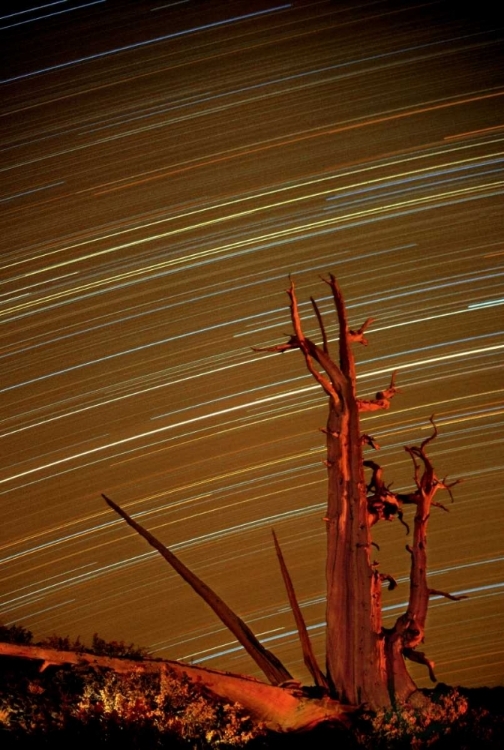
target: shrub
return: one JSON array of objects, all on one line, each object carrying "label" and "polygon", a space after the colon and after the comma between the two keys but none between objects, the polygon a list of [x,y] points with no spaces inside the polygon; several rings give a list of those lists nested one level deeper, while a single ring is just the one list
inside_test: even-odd
[{"label": "shrub", "polygon": [[28,645],[32,643],[33,635],[29,630],[19,625],[15,625],[5,626],[0,624],[0,641],[10,643],[21,645]]}]

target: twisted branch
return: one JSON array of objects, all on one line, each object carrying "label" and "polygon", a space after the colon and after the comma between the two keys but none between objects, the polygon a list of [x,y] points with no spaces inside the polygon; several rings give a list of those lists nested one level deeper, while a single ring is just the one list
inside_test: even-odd
[{"label": "twisted branch", "polygon": [[396,370],[392,374],[389,387],[383,391],[377,392],[375,398],[370,400],[364,399],[358,399],[358,407],[360,412],[367,412],[376,411],[381,409],[385,410],[389,408],[391,400],[395,394],[401,391],[395,386]]}]

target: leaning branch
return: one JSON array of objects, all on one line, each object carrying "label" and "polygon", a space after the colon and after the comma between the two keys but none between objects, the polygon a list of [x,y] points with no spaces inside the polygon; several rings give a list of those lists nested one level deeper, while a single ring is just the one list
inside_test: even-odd
[{"label": "leaning branch", "polygon": [[[331,361],[326,352],[318,347],[305,336],[302,327],[295,290],[294,283],[291,279],[290,287],[287,291],[290,299],[291,318],[294,329],[295,338],[304,356],[307,368],[312,376],[321,386],[326,393],[336,404],[338,401],[338,396],[334,387],[334,378],[330,376],[334,373],[332,373]],[[313,362],[314,358],[321,365],[329,376],[328,379],[318,371]],[[326,340],[324,346],[327,347]]]},{"label": "leaning branch", "polygon": [[300,640],[305,664],[313,678],[316,685],[327,690],[329,687],[325,675],[321,672],[314,654],[306,626],[294,589],[291,578],[289,573],[275,532],[272,530],[275,547],[291,608],[293,612]]},{"label": "leaning branch", "polygon": [[168,660],[133,660],[107,657],[84,653],[63,651],[28,645],[20,645],[0,642],[0,657],[21,658],[41,662],[43,667],[61,667],[67,665],[111,670],[120,674],[160,674],[162,681],[165,676],[185,677],[190,679],[193,683],[206,686],[211,692],[228,702],[238,702],[257,720],[273,731],[280,732],[306,731],[326,721],[333,721],[348,726],[355,708],[344,706],[327,697],[316,699],[298,690],[274,686],[251,677],[224,672]]},{"label": "leaning branch", "polygon": [[328,345],[328,341],[324,323],[320,310],[316,301],[313,297],[310,298],[311,303],[317,318],[323,341],[323,350],[326,355],[329,355]]},{"label": "leaning branch", "polygon": [[193,589],[213,610],[226,627],[230,630],[270,681],[274,685],[290,680],[292,676],[280,661],[260,643],[248,626],[237,616],[221,598],[155,537],[133,519],[118,505],[102,493],[102,496],[109,506],[119,515],[160,554]]}]

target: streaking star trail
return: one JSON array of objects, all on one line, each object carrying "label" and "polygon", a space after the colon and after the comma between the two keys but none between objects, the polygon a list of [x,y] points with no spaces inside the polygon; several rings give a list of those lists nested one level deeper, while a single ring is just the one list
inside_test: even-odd
[{"label": "streaking star trail", "polygon": [[[400,391],[389,411],[364,415],[363,425],[380,445],[379,461],[396,492],[412,487],[412,467],[404,448],[424,439],[433,413],[440,432],[431,455],[439,476],[462,479],[446,512],[432,513],[429,537],[430,574],[436,588],[469,596],[458,603],[434,596],[429,612],[427,644],[440,681],[471,686],[503,684],[502,625],[504,584],[503,527],[503,356],[504,28],[488,9],[464,10],[442,0],[417,4],[251,0],[122,3],[74,1],[8,5],[1,10],[0,39],[4,53],[0,84],[0,198],[2,249],[0,256],[0,622],[23,624],[39,639],[57,633],[90,642],[93,635],[141,644],[158,656],[256,675],[254,664],[189,587],[103,503],[101,492],[112,497],[216,590],[301,681],[307,678],[269,529],[276,529],[318,657],[324,653],[326,477],[324,455],[325,400],[294,352],[276,354],[253,351],[282,342],[291,334],[286,288],[293,275],[307,336],[319,336],[309,297],[316,297],[333,347],[337,333],[332,300],[319,277],[334,272],[345,295],[351,323],[358,328],[370,316],[369,347],[357,349],[359,394],[367,399],[386,386],[395,370]],[[405,602],[409,565],[404,527],[391,523],[377,529],[379,567],[392,573],[400,585],[384,595],[384,614],[392,623]],[[421,687],[431,684],[420,664],[410,670]]]}]

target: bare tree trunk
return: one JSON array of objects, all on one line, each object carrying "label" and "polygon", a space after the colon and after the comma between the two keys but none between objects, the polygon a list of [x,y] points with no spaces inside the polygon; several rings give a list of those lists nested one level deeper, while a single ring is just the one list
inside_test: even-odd
[{"label": "bare tree trunk", "polygon": [[364,332],[372,319],[367,320],[357,332],[349,330],[343,298],[335,278],[331,275],[328,281],[336,308],[339,328],[339,364],[329,354],[327,338],[321,314],[315,301],[311,299],[324,343],[320,347],[303,334],[293,282],[288,291],[291,302],[291,318],[295,332],[288,343],[270,348],[275,352],[297,347],[303,353],[308,370],[329,396],[329,412],[326,430],[327,442],[328,502],[325,520],[327,525],[327,560],[326,565],[327,605],[326,666],[331,692],[342,701],[355,705],[365,702],[372,707],[388,705],[390,701],[386,673],[385,652],[381,620],[381,580],[371,561],[371,539],[366,484],[364,476],[362,445],[359,423],[359,411],[386,408],[395,391],[393,384],[375,400],[366,402],[357,399],[355,366],[351,344],[355,342],[366,344]]},{"label": "bare tree trunk", "polygon": [[[352,348],[353,343],[367,344],[364,332],[373,319],[369,319],[356,331],[349,329],[343,297],[332,274],[326,282],[331,290],[339,326],[339,361],[331,359],[323,319],[316,302],[311,300],[322,338],[322,344],[318,345],[304,335],[293,282],[288,291],[294,333],[287,342],[265,349],[276,353],[298,348],[303,355],[307,369],[329,398],[329,411],[326,429],[328,482],[326,579],[327,587],[326,675],[322,674],[316,662],[297,600],[278,543],[277,552],[300,636],[305,661],[317,685],[342,703],[357,706],[363,703],[375,709],[408,699],[417,687],[406,669],[405,658],[424,664],[434,681],[433,665],[417,648],[423,641],[429,598],[433,594],[459,598],[427,588],[427,525],[432,505],[443,506],[433,500],[438,489],[450,490],[452,486],[437,478],[425,448],[437,435],[437,428],[419,447],[406,448],[413,461],[416,489],[409,494],[392,493],[384,482],[381,467],[373,461],[363,461],[363,443],[377,447],[372,438],[360,432],[359,412],[387,409],[397,391],[393,373],[389,387],[368,400],[357,399],[355,366]],[[402,505],[416,504],[412,547],[407,548],[411,556],[409,607],[390,630],[382,626],[381,595],[382,582],[388,579],[390,588],[397,585],[392,577],[379,572],[371,556],[371,527],[381,519],[389,520],[396,515],[410,533],[402,517]],[[209,605],[242,644],[273,684],[289,681],[290,673],[255,637],[248,627],[229,607],[162,544],[109,499],[104,499],[165,558]],[[373,469],[371,481],[366,485],[363,466]]]},{"label": "bare tree trunk", "polygon": [[343,701],[355,705],[365,702],[373,706],[386,705],[388,701],[385,672],[384,644],[381,635],[381,582],[370,561],[371,540],[368,520],[366,490],[363,472],[360,437],[357,431],[357,406],[350,393],[344,414],[330,404],[327,431],[328,503],[326,519],[327,529],[327,560],[326,567],[327,589],[327,619],[326,654],[328,675],[335,694]]},{"label": "bare tree trunk", "polygon": [[[413,460],[417,490],[408,495],[394,494],[384,483],[380,465],[363,459],[363,442],[377,448],[372,438],[360,432],[359,412],[389,409],[391,399],[397,391],[393,374],[389,387],[369,400],[357,399],[355,366],[352,348],[353,343],[367,344],[364,332],[373,319],[367,319],[359,330],[351,330],[348,325],[345,305],[337,282],[332,274],[326,282],[331,290],[336,310],[339,330],[339,363],[330,357],[327,337],[321,313],[315,301],[311,300],[321,333],[322,345],[317,345],[303,334],[293,282],[288,291],[291,303],[291,317],[294,333],[286,344],[269,347],[269,351],[284,351],[295,348],[302,352],[308,370],[329,397],[329,412],[326,431],[328,483],[327,528],[327,635],[326,654],[327,676],[332,694],[344,702],[357,705],[363,702],[376,709],[394,702],[407,700],[416,687],[406,668],[405,657],[426,665],[433,679],[433,665],[417,647],[423,640],[429,597],[433,593],[427,585],[426,533],[432,500],[438,489],[450,487],[436,477],[424,448],[437,435],[436,431],[417,448],[406,448]],[[391,587],[397,585],[392,577],[379,572],[371,556],[371,526],[379,520],[396,516],[408,528],[402,517],[402,503],[416,503],[413,544],[409,549],[411,556],[410,592],[408,608],[390,631],[382,628],[381,585],[387,579]],[[364,476],[364,464],[373,469],[373,478],[367,487]],[[423,466],[422,476],[417,458]]]}]

